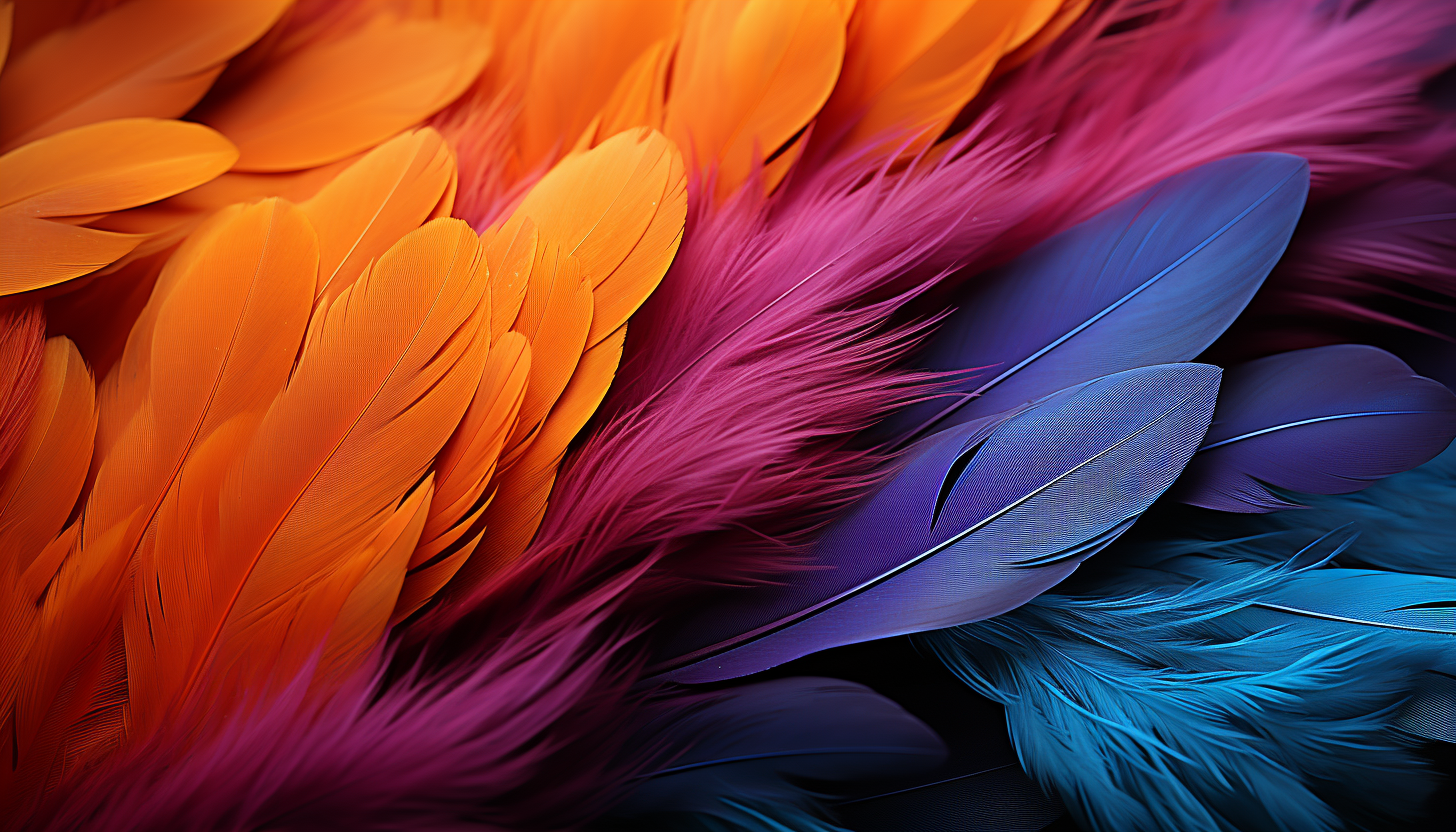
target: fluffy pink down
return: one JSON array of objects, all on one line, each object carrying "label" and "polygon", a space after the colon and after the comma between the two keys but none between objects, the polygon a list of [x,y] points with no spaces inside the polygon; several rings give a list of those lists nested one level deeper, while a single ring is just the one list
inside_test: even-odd
[{"label": "fluffy pink down", "polygon": [[307,695],[309,668],[279,697],[233,719],[178,761],[179,738],[164,736],[113,761],[69,794],[36,829],[195,832],[291,831],[516,830],[573,828],[603,810],[603,797],[633,771],[605,768],[617,749],[625,674],[613,664],[622,640],[602,633],[604,605],[620,588],[608,585],[557,617],[522,629],[477,660],[433,676],[412,671],[386,685],[380,672],[365,672],[325,701]]}]

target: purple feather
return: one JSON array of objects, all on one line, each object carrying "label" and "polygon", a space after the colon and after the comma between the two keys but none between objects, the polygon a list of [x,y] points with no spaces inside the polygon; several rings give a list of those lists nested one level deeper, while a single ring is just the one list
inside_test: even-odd
[{"label": "purple feather", "polygon": [[812,804],[811,794],[795,783],[843,784],[920,774],[934,769],[945,760],[946,748],[934,731],[894,702],[864,686],[835,679],[796,677],[739,686],[718,693],[680,698],[639,732],[637,742],[644,747],[660,746],[673,757],[638,781],[637,787],[611,814],[626,817],[666,813],[723,814],[727,808],[724,799],[740,802]]},{"label": "purple feather", "polygon": [[688,683],[709,682],[750,674],[826,648],[978,621],[1010,610],[1060,582],[1087,558],[1116,538],[1172,483],[1202,439],[1213,410],[1220,372],[1210,365],[1178,364],[1128,370],[1061,392],[1010,416],[972,421],[929,437],[909,453],[910,461],[881,491],[866,499],[828,529],[814,550],[811,568],[782,585],[742,588],[664,628],[668,641],[654,670],[666,679]]},{"label": "purple feather", "polygon": [[920,361],[931,371],[951,371],[982,367],[989,369],[952,387],[953,393],[910,407],[891,421],[911,436],[1015,407],[1086,380],[1133,367],[1191,360],[1213,342],[1243,309],[1283,251],[1303,207],[1309,168],[1302,159],[1282,154],[1247,154],[1209,163],[1174,176],[1043,243],[989,277],[960,300],[963,307],[944,322]]},{"label": "purple feather", "polygon": [[1358,491],[1383,478],[1418,466],[1440,453],[1456,435],[1456,395],[1437,382],[1414,374],[1407,365],[1391,354],[1370,346],[1338,345],[1286,353],[1252,361],[1228,370],[1208,436],[1176,487],[1176,496],[1185,502],[1213,509],[1237,512],[1266,512],[1299,506],[1272,491],[1269,486],[1305,493],[1332,494]]}]

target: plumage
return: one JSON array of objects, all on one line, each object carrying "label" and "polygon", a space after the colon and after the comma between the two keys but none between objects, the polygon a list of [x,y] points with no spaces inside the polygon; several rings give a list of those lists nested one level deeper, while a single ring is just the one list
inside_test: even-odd
[{"label": "plumage", "polygon": [[857,1],[849,24],[843,71],[815,127],[828,138],[852,146],[870,140],[890,139],[897,146],[900,134],[914,135],[916,140],[901,152],[911,152],[930,146],[980,88],[1002,56],[1020,46],[1060,8],[1060,0],[1035,0],[1031,2],[979,2],[975,0],[908,4],[881,0]]},{"label": "plumage", "polygon": [[[0,148],[0,189],[62,183],[5,243],[33,248],[0,304],[0,829],[56,830],[704,828],[759,832],[1037,827],[1069,806],[1089,828],[1335,829],[1414,821],[1424,781],[1412,742],[1453,737],[1456,666],[1451,651],[1447,457],[1346,495],[1297,495],[1287,485],[1365,484],[1438,451],[1444,415],[1328,419],[1209,447],[1204,460],[1275,442],[1248,463],[1252,493],[1315,508],[1263,515],[1221,513],[1159,497],[1218,424],[1284,411],[1215,398],[1222,367],[1311,346],[1362,340],[1391,351],[1375,383],[1330,360],[1267,400],[1294,409],[1360,401],[1381,385],[1435,402],[1453,379],[1448,254],[1456,16],[1445,0],[979,0],[575,0],[556,4],[462,0],[233,0],[204,7],[162,0],[0,0],[1,51]],[[838,780],[868,756],[846,750],[883,729],[934,757],[920,718],[947,742],[952,759],[913,778]],[[917,444],[885,422],[904,407],[944,407],[944,393],[972,397],[961,422]],[[151,140],[54,142],[140,122],[212,137],[212,158]],[[921,339],[956,337],[980,346],[928,371],[914,358]],[[1122,224],[1038,272],[1036,258],[1121,210]],[[971,621],[931,639],[982,698],[903,633]],[[1241,198],[1238,171],[1262,165],[1290,176]],[[1263,195],[1216,264],[1223,226]],[[939,712],[918,669],[949,687]],[[119,173],[105,166],[120,150],[142,161]],[[787,662],[747,686],[727,679]]]},{"label": "plumage", "polygon": [[268,66],[236,93],[203,106],[195,117],[229,137],[240,149],[236,170],[248,172],[290,171],[327,164],[364,150],[440,110],[470,85],[490,54],[489,43],[478,28],[467,24],[420,19],[398,21],[380,17],[358,31],[307,45]]},{"label": "plumage", "polygon": [[6,566],[14,566],[17,575],[24,573],[45,547],[61,532],[77,499],[89,467],[96,421],[94,379],[74,345],[63,336],[47,340],[35,390],[33,408],[22,439],[9,461],[0,466],[0,551],[5,553]]},{"label": "plumage", "polygon": [[4,466],[19,445],[30,423],[36,388],[44,358],[46,321],[39,304],[0,300],[0,467]]},{"label": "plumage", "polygon": [[[573,148],[592,123],[608,108],[619,81],[650,51],[661,52],[660,42],[674,40],[682,20],[684,0],[632,0],[628,3],[592,1],[567,4],[549,4],[541,9],[540,31],[529,67],[520,80],[523,98],[530,104],[522,109],[516,126],[521,165],[528,170]],[[627,128],[645,126],[661,129],[661,122],[632,119],[610,128],[602,137],[611,136]]]},{"label": "plumage", "polygon": [[[682,148],[689,164],[702,171],[712,170],[716,193],[722,198],[737,189],[757,168],[798,135],[828,99],[838,76],[845,50],[845,23],[841,12],[828,0],[729,0],[725,2],[692,4],[686,13],[664,117],[664,132]],[[763,187],[774,187],[787,171],[777,170],[764,177]]]},{"label": "plumage", "polygon": [[142,241],[137,235],[104,231],[73,224],[75,218],[115,211],[158,200],[211,180],[226,170],[237,157],[237,150],[218,133],[200,125],[154,119],[122,119],[74,128],[10,151],[0,158],[0,231],[6,243],[0,250],[0,295],[47,287],[88,273],[123,257]]},{"label": "plumage", "polygon": [[974,688],[1003,702],[1021,760],[1044,783],[1056,789],[1078,818],[1092,829],[1245,828],[1338,829],[1346,818],[1409,818],[1430,786],[1409,757],[1409,742],[1389,730],[1395,709],[1430,656],[1422,646],[1374,640],[1349,632],[1323,632],[1287,615],[1252,623],[1244,616],[1283,594],[1319,586],[1347,570],[1302,570],[1293,566],[1266,567],[1228,559],[1204,559],[1197,583],[1161,579],[1158,572],[1114,569],[1110,583],[1093,583],[1070,595],[1049,595],[998,619],[927,636],[924,643]]},{"label": "plumage", "polygon": [[404,134],[380,145],[340,173],[299,206],[319,235],[320,260],[316,305],[324,309],[374,261],[403,236],[431,219],[449,215],[453,202],[456,173],[453,157],[438,133],[428,128]]},{"label": "plumage", "polygon": [[183,0],[130,0],[78,25],[57,30],[15,55],[0,78],[0,153],[63,131],[106,120],[137,117],[178,118],[200,100],[230,59],[262,35],[289,8],[290,0],[232,0],[200,4]]},{"label": "plumage", "polygon": [[749,674],[825,648],[981,620],[1005,612],[1051,588],[1122,533],[1170,485],[1201,440],[1210,420],[1220,371],[1208,365],[1183,364],[1127,370],[1059,393],[1021,412],[967,423],[927,438],[885,488],[862,502],[824,532],[803,567],[815,578],[739,590],[674,624],[654,670],[674,682],[708,682]]},{"label": "plumage", "polygon": [[799,783],[813,781],[822,789],[842,789],[855,782],[911,775],[933,768],[945,758],[945,746],[932,730],[892,701],[859,684],[824,678],[793,677],[739,686],[720,693],[681,698],[658,707],[659,712],[637,730],[634,741],[639,753],[654,754],[658,763],[638,779],[629,794],[611,812],[641,825],[674,816],[717,816],[732,822],[744,805],[812,808],[813,802]]},{"label": "plumage", "polygon": [[1213,342],[1244,308],[1285,248],[1302,208],[1307,184],[1307,164],[1293,156],[1252,153],[1210,163],[1168,179],[1034,248],[995,274],[983,278],[960,300],[961,308],[945,320],[920,361],[928,370],[960,373],[950,391],[895,415],[890,430],[912,436],[1016,407],[1067,386],[1134,366],[1190,360]]},{"label": "plumage", "polygon": [[1212,427],[1176,488],[1175,496],[1187,503],[1225,511],[1264,512],[1299,506],[1271,490],[1271,486],[1289,491],[1329,494],[1355,492],[1385,477],[1418,466],[1442,452],[1456,435],[1456,397],[1441,384],[1417,375],[1395,356],[1372,346],[1337,345],[1270,356],[1230,368],[1225,375]]},{"label": "plumage", "polygon": [[[176,702],[195,695],[224,707],[289,681],[314,657],[322,684],[338,682],[373,648],[350,634],[383,631],[394,600],[355,603],[355,593],[368,584],[399,588],[413,544],[385,547],[391,522],[405,522],[417,535],[425,508],[404,498],[413,490],[418,501],[426,490],[417,486],[467,406],[478,381],[488,342],[483,336],[485,276],[477,238],[461,221],[437,220],[406,236],[310,324],[306,344],[284,389],[233,436],[215,434],[215,442],[226,445],[185,470],[157,538],[158,572],[172,582],[138,581],[141,592],[175,593],[172,598],[146,598],[151,618],[182,612],[196,621],[180,644],[155,644],[170,651],[158,668],[172,667],[172,687],[154,700]],[[331,634],[350,637],[323,644]]]},{"label": "plumage", "polygon": [[[512,331],[522,334],[531,346],[530,372],[514,426],[506,441],[492,500],[479,521],[488,531],[457,574],[455,592],[466,595],[521,555],[538,529],[565,449],[595,411],[613,380],[620,359],[627,319],[655,289],[675,255],[682,238],[686,209],[686,177],[680,153],[661,133],[640,128],[614,137],[590,150],[563,160],[532,189],[510,220],[494,233],[492,246],[501,247],[503,263],[526,256],[534,233],[536,254]],[[506,286],[519,285],[509,274]]]}]

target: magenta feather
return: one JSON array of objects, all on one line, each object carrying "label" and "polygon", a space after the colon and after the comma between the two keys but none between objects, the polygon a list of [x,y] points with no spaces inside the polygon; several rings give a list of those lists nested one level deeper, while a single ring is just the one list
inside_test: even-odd
[{"label": "magenta feather", "polygon": [[522,629],[478,661],[432,676],[411,672],[385,686],[383,672],[367,670],[327,699],[307,695],[311,673],[306,671],[278,697],[224,723],[214,735],[177,760],[178,737],[164,735],[112,762],[51,808],[50,820],[33,828],[51,830],[103,829],[118,832],[166,829],[175,832],[240,832],[244,830],[511,830],[571,828],[603,810],[610,791],[633,775],[631,767],[608,769],[620,742],[615,718],[624,690],[612,657],[621,640],[602,635],[603,611],[592,597],[555,619]]},{"label": "magenta feather", "polygon": [[1456,5],[1440,0],[1365,3],[1348,0],[1190,0],[1182,3],[1122,1],[1089,16],[1054,47],[1005,79],[984,105],[995,135],[1046,141],[1024,172],[1024,193],[998,217],[1007,231],[977,262],[1003,260],[1174,173],[1233,154],[1268,150],[1307,158],[1312,170],[1311,202],[1433,162],[1456,141],[1456,123],[1420,100],[1422,85],[1456,60]]}]

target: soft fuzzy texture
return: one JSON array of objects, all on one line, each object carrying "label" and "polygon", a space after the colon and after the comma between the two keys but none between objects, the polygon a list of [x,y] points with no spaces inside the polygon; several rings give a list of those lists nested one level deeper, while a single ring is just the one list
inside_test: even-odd
[{"label": "soft fuzzy texture", "polygon": [[410,672],[384,686],[384,675],[367,669],[329,699],[308,698],[308,669],[279,696],[235,717],[181,761],[175,760],[176,737],[166,735],[111,762],[50,809],[50,819],[34,828],[49,830],[105,829],[120,832],[165,829],[180,832],[243,832],[247,830],[513,830],[570,828],[602,811],[604,794],[631,775],[631,765],[609,769],[595,763],[611,759],[620,740],[612,714],[620,709],[622,668],[613,667],[620,639],[603,630],[603,599],[612,595],[609,587],[555,619],[530,625],[477,660],[435,675]]},{"label": "soft fuzzy texture", "polygon": [[1303,620],[1280,615],[1273,623],[1251,624],[1239,616],[1260,600],[1347,572],[1285,565],[1269,567],[1222,558],[1201,563],[1203,580],[1184,586],[1157,571],[1117,572],[1112,584],[1084,586],[1079,595],[1047,595],[999,619],[926,636],[925,645],[976,690],[1006,704],[1008,723],[1024,766],[1057,792],[1081,821],[1093,830],[1341,829],[1344,819],[1415,817],[1430,783],[1402,736],[1390,730],[1395,708],[1435,657],[1431,646],[1334,628],[1300,626]]}]

